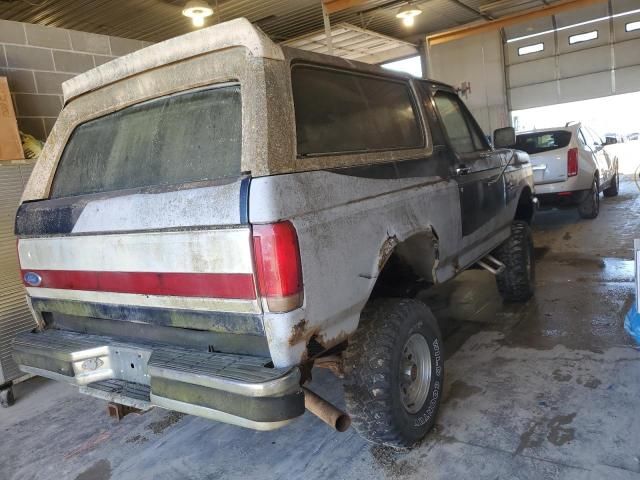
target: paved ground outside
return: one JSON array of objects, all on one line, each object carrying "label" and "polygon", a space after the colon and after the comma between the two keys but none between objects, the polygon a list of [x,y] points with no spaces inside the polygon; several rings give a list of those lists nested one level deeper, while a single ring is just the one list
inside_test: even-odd
[{"label": "paved ground outside", "polygon": [[[524,306],[503,306],[490,273],[470,270],[446,286],[420,294],[433,308],[446,336],[446,386],[436,429],[417,448],[405,453],[366,444],[353,430],[338,435],[309,413],[289,427],[275,432],[260,433],[157,409],[116,422],[106,416],[105,402],[78,394],[75,388],[36,377],[15,387],[16,406],[0,410],[0,479],[142,480],[147,479],[388,479],[545,479],[616,480],[640,478],[640,352],[623,330],[623,317],[633,300],[632,238],[640,236],[640,194],[633,181],[625,180],[618,198],[602,199],[600,216],[593,221],[581,220],[575,211],[541,212],[536,218],[537,295]],[[340,405],[343,396],[340,382],[325,371],[317,372],[312,387]]]}]

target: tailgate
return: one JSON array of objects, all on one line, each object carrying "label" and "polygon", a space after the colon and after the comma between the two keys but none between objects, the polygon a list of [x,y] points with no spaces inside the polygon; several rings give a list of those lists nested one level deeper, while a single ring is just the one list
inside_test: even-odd
[{"label": "tailgate", "polygon": [[29,296],[36,298],[61,299],[106,304],[232,312],[258,313],[250,250],[250,231],[248,227],[181,232],[152,232],[20,239],[18,246],[22,271]]},{"label": "tailgate", "polygon": [[[96,306],[127,306],[133,318],[141,318],[136,309],[168,309],[172,311],[260,313],[260,306],[257,300],[251,248],[251,231],[246,219],[246,190],[248,177],[225,184],[199,185],[194,188],[168,188],[163,191],[103,194],[25,203],[20,207],[17,218],[18,250],[25,285],[31,298],[57,301],[50,308],[63,308],[63,312],[96,317]],[[170,316],[170,325],[191,328],[208,329],[211,322],[206,316],[176,314]],[[86,303],[86,308],[81,308],[75,303],[70,313],[67,301]]]},{"label": "tailgate", "polygon": [[567,159],[568,151],[565,147],[564,149],[552,150],[547,152],[535,154],[531,154],[530,157],[534,174],[534,180],[535,184],[545,184],[567,181]]},{"label": "tailgate", "polygon": [[573,134],[572,130],[561,129],[556,130],[545,130],[518,134],[516,140],[516,148],[524,151],[529,154],[533,169],[535,184],[543,184],[567,181],[567,160]]}]

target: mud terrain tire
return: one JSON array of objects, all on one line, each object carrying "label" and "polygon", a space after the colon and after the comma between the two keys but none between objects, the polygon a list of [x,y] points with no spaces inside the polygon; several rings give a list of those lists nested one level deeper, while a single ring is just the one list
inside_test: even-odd
[{"label": "mud terrain tire", "polygon": [[434,425],[442,394],[444,375],[443,343],[437,321],[424,303],[414,299],[382,298],[370,302],[362,313],[359,328],[351,339],[344,355],[346,405],[356,431],[370,442],[407,449],[423,438]]},{"label": "mud terrain tire", "polygon": [[504,302],[511,303],[525,302],[533,295],[535,286],[535,267],[533,241],[530,226],[524,221],[514,221],[511,226],[511,236],[494,252],[494,256],[506,266],[505,270],[500,274],[496,276],[497,288]]}]

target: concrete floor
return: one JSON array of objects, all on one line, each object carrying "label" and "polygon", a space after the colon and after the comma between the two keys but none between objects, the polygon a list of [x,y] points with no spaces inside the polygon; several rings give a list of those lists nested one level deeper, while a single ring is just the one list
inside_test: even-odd
[{"label": "concrete floor", "polygon": [[[633,182],[625,181],[619,198],[603,199],[600,216],[594,221],[580,220],[574,211],[540,213],[536,219],[537,295],[524,306],[502,306],[489,273],[471,270],[436,292],[425,293],[446,334],[446,389],[436,428],[419,447],[405,454],[365,443],[353,430],[339,435],[308,414],[288,428],[276,432],[260,433],[155,409],[142,415],[130,415],[119,423],[107,417],[103,401],[80,395],[70,386],[35,378],[16,386],[17,404],[0,412],[0,480],[49,479],[105,480],[257,478],[354,479],[368,478],[445,479],[640,479],[640,423],[637,418],[640,402],[640,352],[623,331],[623,317],[633,300],[632,239],[640,234],[640,195]],[[313,382],[315,390],[340,403],[342,395],[341,383],[322,370]]]}]

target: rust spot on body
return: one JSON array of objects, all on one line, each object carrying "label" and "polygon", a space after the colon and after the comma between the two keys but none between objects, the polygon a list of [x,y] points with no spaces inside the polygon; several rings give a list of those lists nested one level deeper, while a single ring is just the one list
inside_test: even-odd
[{"label": "rust spot on body", "polygon": [[384,266],[398,243],[398,238],[394,235],[387,238],[383,244],[380,253],[378,263],[378,271],[381,271]]},{"label": "rust spot on body", "polygon": [[302,341],[304,341],[310,336],[310,332],[306,332],[307,323],[308,323],[306,319],[302,319],[295,324],[292,328],[291,336],[289,338],[289,345],[294,345]]}]

